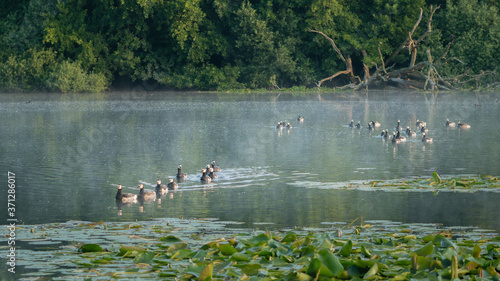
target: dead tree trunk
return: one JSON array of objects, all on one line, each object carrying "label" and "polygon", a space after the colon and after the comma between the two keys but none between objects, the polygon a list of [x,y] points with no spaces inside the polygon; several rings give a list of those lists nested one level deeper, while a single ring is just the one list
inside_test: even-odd
[{"label": "dead tree trunk", "polygon": [[334,78],[338,76],[343,74],[347,74],[353,84],[356,80],[356,78],[360,81],[359,77],[358,77],[353,74],[352,61],[349,55],[346,60],[342,53],[338,48],[335,43],[334,40],[325,34],[323,32],[309,29],[308,31],[320,34],[330,41],[332,45],[332,46],[346,66],[346,70],[340,71],[336,73],[329,77],[324,78],[317,82],[317,87],[320,88],[322,84],[326,81],[332,80]]},{"label": "dead tree trunk", "polygon": [[407,48],[411,56],[410,67],[415,65],[416,62],[417,50],[419,43],[433,31],[431,25],[433,16],[436,10],[440,8],[440,6],[433,8],[431,4],[431,13],[427,25],[427,31],[421,36],[417,40],[413,40],[413,36],[416,29],[420,23],[422,19],[423,13],[423,8],[420,9],[420,15],[412,30],[409,32],[408,36],[404,42],[389,58],[384,65],[386,66],[398,55],[401,50]]}]

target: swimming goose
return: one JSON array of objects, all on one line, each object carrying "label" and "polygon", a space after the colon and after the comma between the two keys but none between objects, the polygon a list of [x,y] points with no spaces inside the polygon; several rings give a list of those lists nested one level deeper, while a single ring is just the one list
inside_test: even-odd
[{"label": "swimming goose", "polygon": [[122,193],[122,185],[118,185],[118,189],[115,197],[117,201],[121,201],[123,203],[133,203],[137,202],[137,196],[136,194],[128,193]]},{"label": "swimming goose", "polygon": [[400,139],[396,138],[396,134],[394,131],[391,139],[392,143],[400,143]]},{"label": "swimming goose", "polygon": [[423,125],[420,129],[420,132],[424,133],[429,131],[428,130],[425,126],[424,127]]},{"label": "swimming goose", "polygon": [[463,129],[467,129],[472,127],[466,123],[461,123],[459,120],[458,125],[458,127]]},{"label": "swimming goose", "polygon": [[372,127],[376,128],[374,127],[379,127],[382,125],[377,121],[372,121],[370,122],[372,125]]},{"label": "swimming goose", "polygon": [[357,125],[356,123],[356,128],[360,129],[362,127],[360,121],[358,121]]},{"label": "swimming goose", "polygon": [[212,167],[211,169],[210,167],[208,176],[213,180],[219,177],[218,176],[218,175],[214,173],[214,169]]},{"label": "swimming goose", "polygon": [[176,177],[178,182],[183,182],[187,177],[187,175],[186,174],[182,172],[182,166],[180,163],[178,166],[178,174],[177,172]]},{"label": "swimming goose", "polygon": [[402,136],[400,133],[400,131],[397,131],[396,138],[400,140],[401,142],[405,142],[406,141],[406,137]]},{"label": "swimming goose", "polygon": [[156,194],[154,191],[148,190],[144,190],[144,188],[143,184],[141,184],[139,185],[139,189],[140,189],[138,194],[137,199],[143,201],[154,201],[156,198]]},{"label": "swimming goose", "polygon": [[205,183],[209,183],[213,180],[208,176],[207,177],[206,171],[207,173],[206,169],[202,169],[202,177],[201,175],[200,179],[203,184]]},{"label": "swimming goose", "polygon": [[298,116],[297,121],[299,122],[303,122],[304,121],[304,117],[300,116]]},{"label": "swimming goose", "polygon": [[445,124],[447,127],[455,127],[456,123],[455,125],[455,122],[448,121],[450,120],[448,118]]},{"label": "swimming goose", "polygon": [[417,119],[416,124],[417,128],[421,127],[425,127],[426,126],[426,122],[425,121],[421,121]]},{"label": "swimming goose", "polygon": [[351,128],[354,128],[355,127],[354,122],[352,119],[351,122],[347,125]]},{"label": "swimming goose", "polygon": [[429,143],[433,142],[433,138],[426,137],[424,132],[422,135],[422,142]]},{"label": "swimming goose", "polygon": [[177,190],[178,188],[178,184],[174,182],[174,179],[173,178],[169,178],[169,183],[167,184],[168,190]]},{"label": "swimming goose", "polygon": [[163,195],[167,193],[168,193],[167,186],[161,184],[161,180],[157,180],[157,184],[155,188],[155,191],[156,195]]},{"label": "swimming goose", "polygon": [[220,172],[221,170],[222,169],[218,166],[215,166],[215,160],[213,160],[212,163],[212,168],[213,168],[215,172]]},{"label": "swimming goose", "polygon": [[401,131],[402,129],[402,127],[400,125],[400,120],[397,121],[397,126],[395,127],[395,131]]},{"label": "swimming goose", "polygon": [[412,131],[409,126],[407,126],[406,133],[407,135],[411,137],[415,137],[416,136],[416,132]]}]

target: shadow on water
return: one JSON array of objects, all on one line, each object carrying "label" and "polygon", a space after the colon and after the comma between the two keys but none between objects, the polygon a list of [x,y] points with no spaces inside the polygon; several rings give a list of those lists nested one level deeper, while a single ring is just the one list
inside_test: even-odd
[{"label": "shadow on water", "polygon": [[[16,214],[20,221],[30,224],[71,220],[106,221],[134,221],[161,217],[212,218],[242,222],[245,227],[276,228],[299,226],[318,226],[331,222],[350,222],[361,216],[365,219],[441,223],[448,225],[471,225],[500,230],[500,223],[492,219],[500,194],[490,192],[460,193],[443,192],[435,196],[430,192],[397,192],[320,189],[289,184],[299,181],[330,183],[355,180],[384,180],[431,175],[433,171],[447,175],[478,174],[498,175],[500,154],[500,130],[492,130],[500,116],[499,105],[494,102],[500,94],[454,93],[419,93],[395,92],[345,93],[297,96],[285,95],[236,95],[189,93],[157,93],[144,94],[54,95],[0,95],[2,182],[7,171],[15,172],[17,177]],[[152,190],[158,178],[167,183],[169,178],[174,178],[180,162],[188,176],[176,192],[140,208],[139,204],[122,205],[120,217],[114,199],[117,185],[122,183],[125,192],[137,193],[139,183]],[[383,140],[380,136],[381,129],[394,130],[397,120],[415,130],[417,119],[427,121],[428,135],[434,138],[433,144],[422,144],[420,133],[403,143],[395,144]],[[219,178],[208,186],[200,183],[201,169],[213,160],[222,167]],[[472,124],[470,129],[448,128],[443,124],[447,118]],[[293,128],[277,130],[275,126],[278,121],[289,122]],[[383,125],[370,132],[366,126],[372,119]],[[361,129],[347,127],[351,119],[362,124]],[[306,117],[302,123],[297,121],[298,115]],[[483,106],[474,106],[479,101]]]}]

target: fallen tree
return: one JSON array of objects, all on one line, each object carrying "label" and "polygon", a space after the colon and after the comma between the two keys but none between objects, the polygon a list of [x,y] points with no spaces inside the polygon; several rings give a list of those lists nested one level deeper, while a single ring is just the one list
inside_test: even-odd
[{"label": "fallen tree", "polygon": [[[432,19],[434,14],[441,6],[432,7],[431,5],[429,18],[427,22],[427,29],[418,39],[414,39],[415,33],[423,18],[423,10],[421,7],[419,17],[403,43],[385,60],[380,48],[381,41],[377,47],[380,59],[380,67],[375,62],[372,68],[363,63],[363,70],[364,74],[363,79],[355,75],[353,67],[352,61],[349,55],[344,55],[338,47],[333,39],[321,31],[309,29],[308,31],[319,34],[329,40],[333,48],[339,57],[345,64],[345,70],[341,70],[331,75],[316,82],[316,86],[320,88],[324,82],[332,80],[342,75],[347,75],[350,80],[350,83],[336,88],[350,88],[357,90],[372,88],[383,88],[389,86],[393,86],[401,88],[409,88],[429,90],[450,90],[459,87],[465,83],[471,82],[475,82],[476,90],[479,86],[479,81],[487,76],[492,76],[497,74],[493,71],[483,72],[477,75],[472,75],[468,74],[468,70],[462,74],[452,78],[444,78],[440,76],[436,68],[440,64],[441,60],[445,59],[453,43],[455,38],[452,37],[445,50],[438,59],[434,60],[429,49],[426,50],[427,60],[423,61],[417,63],[417,52],[421,42],[433,32],[432,27]],[[410,60],[409,66],[389,71],[387,69],[393,67],[388,67],[399,53],[404,49],[408,49]],[[367,55],[365,50],[359,50],[365,58]]]}]

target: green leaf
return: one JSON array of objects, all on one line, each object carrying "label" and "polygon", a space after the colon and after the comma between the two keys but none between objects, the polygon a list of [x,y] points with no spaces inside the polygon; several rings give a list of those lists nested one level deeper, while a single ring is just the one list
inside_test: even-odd
[{"label": "green leaf", "polygon": [[337,275],[338,274],[344,270],[344,268],[336,256],[333,255],[330,251],[326,249],[323,249],[319,251],[319,258],[322,263],[333,275]]},{"label": "green leaf", "polygon": [[234,261],[244,261],[249,262],[250,260],[250,256],[246,254],[240,253],[234,253],[230,258],[229,260]]},{"label": "green leaf", "polygon": [[326,249],[331,250],[333,246],[333,245],[329,240],[325,238],[322,242],[318,247],[318,250],[322,249]]},{"label": "green leaf", "polygon": [[313,258],[310,263],[306,271],[307,274],[311,276],[316,277],[320,271],[320,269],[322,265],[321,261],[317,258]]},{"label": "green leaf", "polygon": [[224,244],[220,245],[219,249],[221,252],[222,253],[226,255],[231,255],[235,253],[237,253],[237,251],[234,247],[229,244]]},{"label": "green leaf", "polygon": [[212,280],[213,271],[214,265],[213,267],[213,263],[209,263],[203,270],[200,274],[198,280],[201,281],[208,281]]},{"label": "green leaf", "polygon": [[141,247],[133,246],[121,246],[119,252],[117,255],[119,256],[123,256],[128,253],[135,252],[144,252],[148,250],[146,249]]},{"label": "green leaf", "polygon": [[92,252],[102,252],[103,250],[101,246],[97,244],[83,244],[78,250],[79,253]]},{"label": "green leaf", "polygon": [[296,234],[292,232],[288,232],[280,241],[282,243],[288,243],[293,242],[297,240],[297,234]]},{"label": "green leaf", "polygon": [[250,242],[254,245],[257,246],[265,244],[269,241],[270,238],[267,234],[263,233],[261,234],[256,236],[248,240]]},{"label": "green leaf", "polygon": [[474,245],[473,253],[473,257],[478,258],[480,257],[481,253],[482,250],[480,246],[476,244],[477,245]]},{"label": "green leaf", "polygon": [[441,184],[441,179],[439,175],[438,176],[437,172],[433,172],[432,177],[434,182],[439,184],[440,182]]},{"label": "green leaf", "polygon": [[453,242],[448,239],[444,237],[443,237],[440,242],[440,246],[443,248],[454,247],[456,248],[456,246]]},{"label": "green leaf", "polygon": [[199,277],[206,267],[206,264],[191,264],[193,265],[189,265],[182,273],[187,274],[191,274],[195,276]]},{"label": "green leaf", "polygon": [[342,247],[340,251],[339,250],[339,255],[346,257],[348,257],[351,253],[353,245],[352,241],[350,240],[348,240]]},{"label": "green leaf", "polygon": [[182,240],[175,236],[171,235],[165,237],[163,237],[159,240],[166,242],[182,242]]},{"label": "green leaf", "polygon": [[170,256],[174,254],[176,252],[181,249],[183,249],[187,247],[187,243],[178,243],[170,246],[167,250],[167,255]]},{"label": "green leaf", "polygon": [[419,256],[425,256],[433,254],[434,248],[433,243],[431,242],[429,242],[421,248],[415,251],[414,252]]},{"label": "green leaf", "polygon": [[377,276],[377,275],[379,268],[377,263],[375,263],[364,276],[363,279],[366,280],[370,280],[378,277]]},{"label": "green leaf", "polygon": [[154,252],[143,252],[141,253],[135,257],[134,261],[133,259],[134,264],[141,263],[151,263],[153,258],[154,258],[155,254]]},{"label": "green leaf", "polygon": [[242,273],[250,276],[255,275],[257,275],[262,267],[260,264],[250,263],[252,264],[248,264],[242,267],[241,268]]}]

